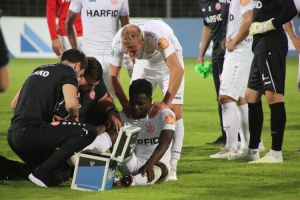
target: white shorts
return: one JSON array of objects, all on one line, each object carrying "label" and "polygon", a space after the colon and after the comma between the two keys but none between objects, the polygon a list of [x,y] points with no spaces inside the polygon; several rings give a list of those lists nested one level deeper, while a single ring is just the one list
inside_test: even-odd
[{"label": "white shorts", "polygon": [[[62,45],[62,50],[63,52],[67,50],[72,48],[68,38],[67,36],[59,36],[59,39]],[[82,41],[82,37],[77,37],[78,49],[81,49]]]},{"label": "white shorts", "polygon": [[229,96],[236,100],[237,101],[240,97],[244,98],[249,76],[251,64],[251,60],[234,60],[226,58],[225,58],[223,66],[223,70],[221,76],[221,82],[220,86],[219,95],[224,95]]},{"label": "white shorts", "polygon": [[100,55],[90,54],[85,55],[89,57],[94,57],[99,61],[102,66],[103,72],[103,80],[107,89],[107,90],[110,94],[112,98],[116,98],[116,97],[111,86],[110,80],[109,69],[109,61],[110,55]]},{"label": "white shorts", "polygon": [[[134,175],[138,174],[138,170],[147,162],[147,159],[140,158],[136,157],[135,153],[132,153],[132,156],[123,162],[119,162],[118,165],[118,169],[122,175],[125,175],[130,174],[134,176]],[[163,160],[160,160],[159,162],[164,164],[167,167],[168,171],[168,175],[162,179],[159,180],[167,180],[168,177],[170,173],[171,168],[170,163]]]},{"label": "white shorts", "polygon": [[[170,71],[166,64],[164,60],[156,63],[149,62],[148,60],[140,60],[136,59],[136,61],[134,65],[133,73],[131,79],[131,81],[142,78],[147,80],[152,83],[153,88],[153,92],[154,92],[157,85],[159,85],[164,96],[169,88]],[[181,83],[181,84],[176,95],[171,103],[174,104],[183,104],[184,90],[184,76]],[[179,59],[182,66],[184,67],[183,59]]]}]

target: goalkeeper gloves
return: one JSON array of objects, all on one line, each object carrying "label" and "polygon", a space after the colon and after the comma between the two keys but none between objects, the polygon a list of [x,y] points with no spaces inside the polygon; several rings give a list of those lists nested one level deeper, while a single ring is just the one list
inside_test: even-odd
[{"label": "goalkeeper gloves", "polygon": [[255,34],[259,34],[267,32],[273,30],[275,30],[275,28],[272,23],[272,20],[275,18],[273,18],[269,20],[264,22],[256,22],[252,23],[250,28],[249,31],[250,31],[249,36],[253,36]]}]

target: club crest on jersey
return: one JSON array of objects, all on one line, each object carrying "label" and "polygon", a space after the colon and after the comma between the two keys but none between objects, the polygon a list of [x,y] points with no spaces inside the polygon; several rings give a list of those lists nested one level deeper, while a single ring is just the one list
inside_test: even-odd
[{"label": "club crest on jersey", "polygon": [[114,6],[115,5],[118,3],[118,0],[111,0],[111,2]]},{"label": "club crest on jersey", "polygon": [[169,46],[169,44],[166,38],[160,38],[158,41],[158,46],[162,49],[164,50],[168,48]]},{"label": "club crest on jersey", "polygon": [[242,6],[247,6],[250,2],[250,0],[240,0],[241,7]]},{"label": "club crest on jersey", "polygon": [[58,121],[54,121],[56,122],[51,122],[51,125],[56,126],[60,124],[60,122]]},{"label": "club crest on jersey", "polygon": [[95,99],[95,92],[93,91],[92,90],[89,94],[89,96],[91,99]]},{"label": "club crest on jersey", "polygon": [[221,4],[220,3],[216,3],[215,8],[216,10],[220,10],[221,8]]},{"label": "club crest on jersey", "polygon": [[153,133],[155,129],[155,127],[151,124],[150,123],[147,127],[147,132],[149,133]]},{"label": "club crest on jersey", "polygon": [[175,119],[174,115],[170,114],[167,114],[164,118],[164,122],[167,124],[171,124],[171,125],[175,123]]}]

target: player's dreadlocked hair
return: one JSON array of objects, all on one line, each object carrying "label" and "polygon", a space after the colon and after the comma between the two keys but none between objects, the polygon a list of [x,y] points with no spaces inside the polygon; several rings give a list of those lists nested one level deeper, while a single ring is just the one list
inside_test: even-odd
[{"label": "player's dreadlocked hair", "polygon": [[97,59],[93,57],[87,57],[88,62],[88,66],[85,71],[84,74],[85,77],[88,76],[92,77],[94,80],[99,81],[102,79],[103,74],[103,70],[101,65]]},{"label": "player's dreadlocked hair", "polygon": [[61,57],[61,61],[65,61],[66,60],[72,63],[76,63],[80,62],[81,63],[80,68],[82,70],[87,68],[88,62],[87,64],[87,59],[84,53],[76,49],[70,49],[68,50],[67,50],[63,53]]},{"label": "player's dreadlocked hair", "polygon": [[151,99],[152,93],[153,88],[151,83],[145,79],[139,79],[132,81],[132,82],[129,88],[129,93],[144,94],[148,97],[150,97]]},{"label": "player's dreadlocked hair", "polygon": [[143,35],[140,28],[138,26],[131,24],[125,25],[121,33],[122,44],[126,46],[131,46],[135,39],[136,40],[141,41],[143,36]]}]

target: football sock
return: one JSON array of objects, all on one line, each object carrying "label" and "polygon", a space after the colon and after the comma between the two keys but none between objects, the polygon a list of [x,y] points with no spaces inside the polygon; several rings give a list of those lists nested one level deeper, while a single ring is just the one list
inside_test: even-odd
[{"label": "football sock", "polygon": [[170,160],[171,169],[177,170],[177,166],[178,160],[173,158]]},{"label": "football sock", "polygon": [[110,139],[109,135],[105,132],[101,133],[103,134],[98,135],[94,141],[84,149],[88,149],[95,150],[101,152],[106,152],[112,145],[111,139]]},{"label": "football sock", "polygon": [[270,118],[271,124],[271,128],[272,144],[272,148],[270,149],[277,151],[281,151],[282,147],[284,132],[286,121],[286,113],[285,109],[284,102],[278,102],[280,103],[271,104],[269,105],[271,112],[271,120]]},{"label": "football sock", "polygon": [[263,122],[263,116],[262,101],[255,103],[248,103],[248,108],[249,108],[248,112],[249,120],[249,129],[250,135],[249,148],[252,149],[258,149],[259,144],[260,140]]},{"label": "football sock", "polygon": [[241,137],[241,149],[244,149],[248,147],[250,138],[249,128],[248,115],[248,104],[243,104],[245,105],[238,106],[240,113],[241,119],[240,117],[241,124],[241,128],[242,132]]},{"label": "football sock", "polygon": [[171,152],[171,158],[174,158],[178,160],[180,159],[183,142],[184,136],[184,128],[183,119],[181,119],[176,121],[175,122],[175,132],[172,143]]},{"label": "football sock", "polygon": [[230,148],[230,151],[235,152],[238,150],[238,140],[237,142],[238,136],[239,118],[238,113],[238,109],[236,105],[236,102],[229,102],[231,103],[226,103],[220,106],[222,106],[223,113],[222,111],[223,121],[224,130],[226,131],[227,135],[227,143]]}]

